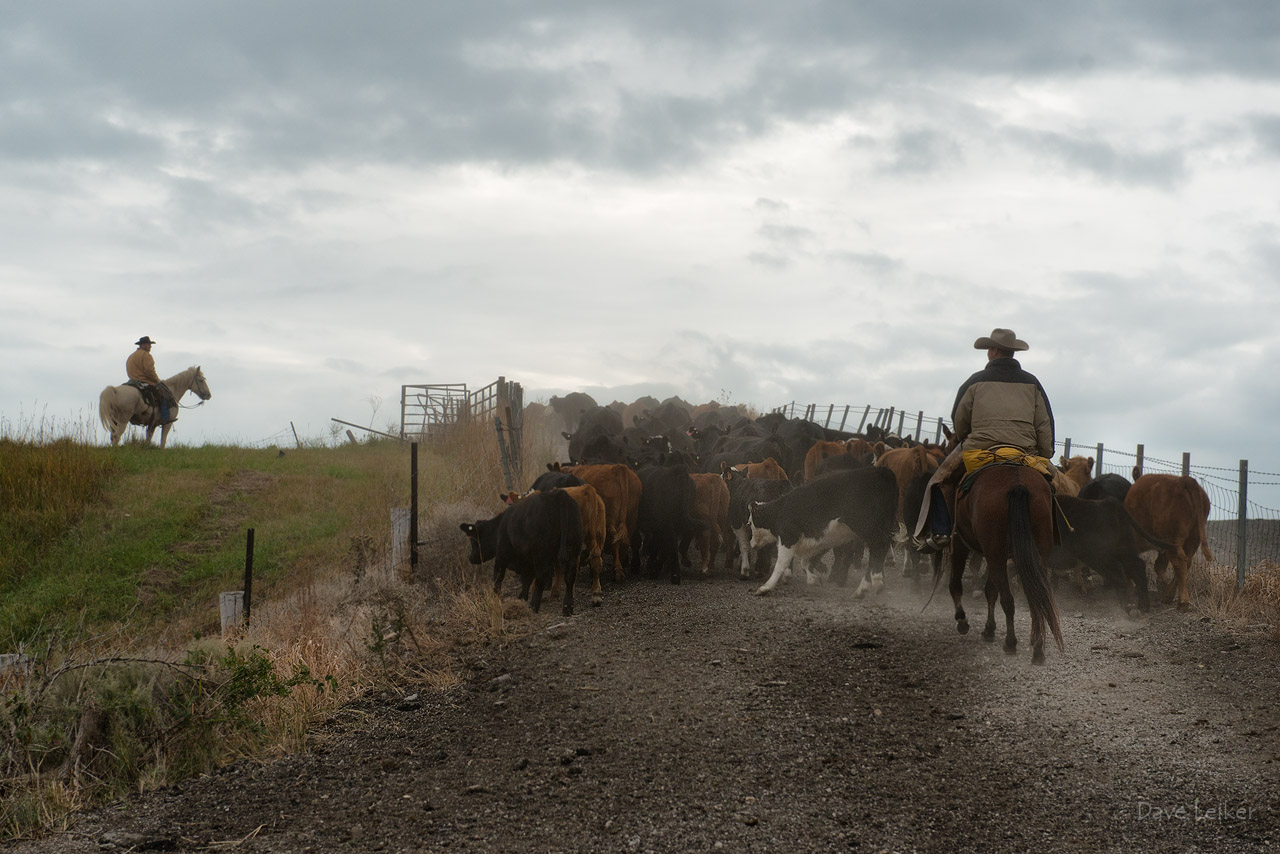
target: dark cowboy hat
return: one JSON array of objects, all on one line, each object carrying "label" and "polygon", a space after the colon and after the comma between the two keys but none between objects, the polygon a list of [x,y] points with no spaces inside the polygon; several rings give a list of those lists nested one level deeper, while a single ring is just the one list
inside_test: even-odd
[{"label": "dark cowboy hat", "polygon": [[1017,351],[1023,351],[1029,349],[1029,345],[1025,341],[1019,340],[1011,329],[994,328],[990,336],[978,338],[974,344],[974,349],[981,350],[994,349]]},{"label": "dark cowboy hat", "polygon": [[146,344],[152,344],[156,343],[147,336],[144,336],[134,343],[139,346]]}]

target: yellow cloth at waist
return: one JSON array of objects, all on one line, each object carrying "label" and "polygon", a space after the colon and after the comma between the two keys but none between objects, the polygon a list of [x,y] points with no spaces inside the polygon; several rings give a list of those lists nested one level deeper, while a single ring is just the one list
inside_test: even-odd
[{"label": "yellow cloth at waist", "polygon": [[994,447],[996,448],[962,451],[962,457],[965,467],[966,473],[971,473],[983,466],[998,462],[1019,462],[1031,467],[1043,475],[1052,476],[1049,459],[1027,453],[1017,448],[1009,447]]}]

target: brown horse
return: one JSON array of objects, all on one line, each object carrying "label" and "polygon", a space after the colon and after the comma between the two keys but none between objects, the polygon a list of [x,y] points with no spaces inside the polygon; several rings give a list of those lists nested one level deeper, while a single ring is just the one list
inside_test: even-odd
[{"label": "brown horse", "polygon": [[[107,386],[100,395],[99,415],[103,426],[110,431],[113,447],[118,444],[129,424],[146,427],[146,441],[150,443],[157,427],[161,428],[160,448],[164,448],[173,422],[162,423],[160,408],[147,405],[138,389],[129,385]],[[211,398],[211,393],[200,366],[193,366],[163,381],[172,393],[174,400],[179,402],[188,391],[194,392],[203,402]]]},{"label": "brown horse", "polygon": [[1043,476],[1026,465],[991,464],[974,476],[971,488],[956,499],[956,535],[952,539],[950,587],[958,630],[962,635],[970,630],[962,604],[964,570],[971,550],[985,556],[988,568],[985,590],[989,611],[982,638],[991,642],[995,635],[995,603],[998,596],[1006,617],[1005,653],[1014,654],[1018,644],[1013,624],[1014,606],[1006,562],[1012,558],[1032,615],[1031,639],[1034,664],[1044,664],[1045,623],[1053,633],[1059,650],[1063,649],[1059,617],[1043,564],[1052,547],[1052,497],[1049,485]]}]

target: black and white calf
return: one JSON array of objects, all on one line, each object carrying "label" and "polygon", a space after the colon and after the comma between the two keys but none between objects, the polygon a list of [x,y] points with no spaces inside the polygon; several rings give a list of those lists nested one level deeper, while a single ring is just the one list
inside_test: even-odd
[{"label": "black and white calf", "polygon": [[494,518],[459,525],[471,542],[470,563],[478,565],[490,559],[494,559],[494,591],[499,594],[508,567],[522,579],[520,598],[528,598],[531,609],[538,612],[544,590],[551,586],[557,565],[562,572],[566,588],[562,613],[568,617],[573,612],[573,593],[579,556],[583,540],[581,513],[575,500],[560,489],[548,492],[534,493],[512,505]]},{"label": "black and white calf", "polygon": [[898,487],[894,474],[887,469],[874,467],[833,473],[813,480],[770,502],[750,504],[752,546],[757,548],[777,540],[778,554],[772,574],[755,592],[760,595],[770,592],[785,575],[789,575],[792,559],[797,558],[809,584],[818,580],[810,569],[810,563],[828,551],[851,542],[857,536],[865,542],[870,554],[867,571],[857,591],[858,596],[883,586],[883,566],[896,525]]},{"label": "black and white calf", "polygon": [[753,548],[749,511],[752,504],[772,501],[792,490],[790,481],[747,477],[745,473],[728,466],[721,474],[728,486],[730,495],[728,511],[728,522],[737,542],[739,565],[739,576],[743,579],[751,578],[753,562],[758,550]]}]

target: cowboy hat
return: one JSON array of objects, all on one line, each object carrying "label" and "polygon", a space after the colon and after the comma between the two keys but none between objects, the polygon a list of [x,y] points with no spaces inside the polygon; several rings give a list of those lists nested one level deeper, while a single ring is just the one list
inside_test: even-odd
[{"label": "cowboy hat", "polygon": [[156,343],[149,338],[149,336],[144,336],[134,343],[138,346],[146,344],[152,344]]},{"label": "cowboy hat", "polygon": [[994,328],[989,336],[978,338],[974,344],[974,349],[983,350],[995,348],[1002,350],[1023,351],[1029,349],[1029,345],[1025,341],[1019,340],[1011,329]]}]

